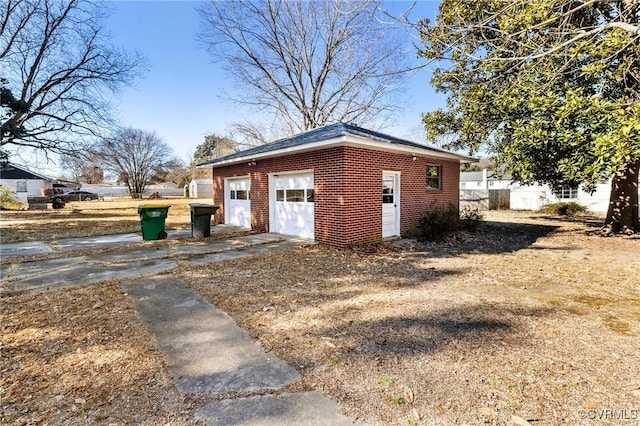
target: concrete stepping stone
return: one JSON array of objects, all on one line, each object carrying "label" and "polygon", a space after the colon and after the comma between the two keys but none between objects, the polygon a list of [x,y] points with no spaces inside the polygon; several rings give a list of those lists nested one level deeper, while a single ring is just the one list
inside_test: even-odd
[{"label": "concrete stepping stone", "polygon": [[[59,240],[56,246],[56,250],[64,252],[68,251],[79,250],[93,249],[114,246],[135,243],[140,243],[144,241],[141,234],[134,233],[132,234],[125,234],[107,235],[92,237],[69,238]],[[173,238],[186,237],[191,235],[191,231],[181,230],[175,230],[173,231],[167,231],[168,235],[168,238]]]},{"label": "concrete stepping stone", "polygon": [[3,265],[0,271],[0,281],[9,278],[20,278],[22,279],[36,275],[39,275],[59,269],[77,265],[86,262],[86,258],[82,257],[76,257],[72,258],[63,258],[34,262],[17,263],[5,266]]},{"label": "concrete stepping stone", "polygon": [[297,371],[273,355],[265,353],[259,344],[245,331],[238,327],[233,319],[206,301],[194,290],[177,278],[168,276],[137,280],[122,284],[122,288],[132,299],[137,315],[155,340],[158,348],[167,363],[177,389],[182,393],[207,393],[218,395],[231,391],[244,392],[278,389],[298,379],[299,375]]},{"label": "concrete stepping stone", "polygon": [[52,270],[12,281],[3,284],[1,288],[10,291],[33,290],[50,290],[65,287],[90,284],[113,279],[134,278],[150,274],[160,274],[175,269],[178,265],[177,261],[161,259],[137,262],[134,268],[130,263],[117,264],[106,266],[94,263],[79,264],[75,263],[59,267]]},{"label": "concrete stepping stone", "polygon": [[176,254],[186,254],[191,255],[205,253],[209,253],[244,249],[242,248],[253,246],[285,240],[286,237],[279,236],[272,234],[256,234],[211,241],[201,240],[172,248]]},{"label": "concrete stepping stone", "polygon": [[96,262],[121,263],[135,261],[147,260],[163,258],[169,256],[169,249],[162,247],[150,247],[148,248],[144,248],[125,251],[118,251],[96,255],[88,256],[88,260]]},{"label": "concrete stepping stone", "polygon": [[247,248],[230,251],[222,251],[222,252],[198,256],[193,256],[190,258],[182,261],[182,263],[189,266],[202,265],[252,256],[269,252],[270,251],[279,250],[295,246],[297,243],[289,241],[281,241],[276,243],[251,246],[247,246]]},{"label": "concrete stepping stone", "polygon": [[355,422],[351,419],[339,414],[337,405],[333,402],[318,392],[303,392],[305,393],[283,394],[278,396],[264,395],[238,399],[224,400],[208,404],[196,411],[195,415],[198,420],[205,420],[207,425],[231,425],[238,426],[242,425],[279,426],[291,425],[320,426],[330,425],[335,426],[362,424]]},{"label": "concrete stepping stone", "polygon": [[0,257],[5,257],[26,256],[30,255],[47,254],[55,251],[46,243],[41,241],[34,241],[32,242],[27,242],[3,244],[0,244]]}]

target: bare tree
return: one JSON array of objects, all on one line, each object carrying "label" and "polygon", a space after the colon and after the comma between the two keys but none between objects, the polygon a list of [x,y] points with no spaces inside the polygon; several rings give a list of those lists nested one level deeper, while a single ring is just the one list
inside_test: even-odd
[{"label": "bare tree", "polygon": [[400,89],[407,55],[400,37],[396,37],[395,27],[383,23],[379,1],[346,1],[340,0],[314,1],[244,0],[223,2],[212,0],[198,8],[202,24],[199,39],[211,54],[214,60],[223,62],[228,72],[243,91],[229,98],[271,115],[274,122],[282,123],[289,133],[309,130],[331,122],[343,121],[364,124],[373,120],[380,121],[395,110],[393,95]]},{"label": "bare tree", "polygon": [[126,128],[118,131],[112,136],[99,142],[95,148],[95,152],[101,159],[102,165],[105,170],[111,173],[126,184],[133,198],[140,198],[146,186],[151,183],[156,176],[166,176],[180,162],[174,156],[172,149],[153,132],[149,132],[137,129]]},{"label": "bare tree", "polygon": [[5,108],[0,117],[2,121],[2,138],[0,146],[9,145],[35,148],[45,153],[75,153],[85,137],[94,137],[110,123],[108,95],[133,81],[141,69],[143,62],[137,54],[128,54],[110,45],[107,33],[102,25],[105,7],[102,3],[89,0],[4,0],[0,5],[0,75],[3,80],[3,94],[12,97],[11,102],[17,108]]},{"label": "bare tree", "polygon": [[104,180],[104,172],[101,166],[101,160],[100,156],[90,151],[81,156],[76,155],[64,154],[61,156],[60,161],[62,165],[70,174],[70,179],[75,182],[81,182],[91,184],[101,184]]},{"label": "bare tree", "polygon": [[190,181],[190,171],[183,161],[177,158],[173,158],[166,163],[162,172],[152,177],[150,183],[164,183],[169,182],[174,183],[180,187],[182,187]]}]

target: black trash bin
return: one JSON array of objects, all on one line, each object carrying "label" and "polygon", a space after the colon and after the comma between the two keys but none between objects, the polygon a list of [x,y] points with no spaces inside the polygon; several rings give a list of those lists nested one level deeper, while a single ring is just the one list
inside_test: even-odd
[{"label": "black trash bin", "polygon": [[192,237],[197,238],[205,238],[210,236],[211,230],[211,217],[217,210],[219,206],[197,203],[190,203],[191,211],[191,223]]}]

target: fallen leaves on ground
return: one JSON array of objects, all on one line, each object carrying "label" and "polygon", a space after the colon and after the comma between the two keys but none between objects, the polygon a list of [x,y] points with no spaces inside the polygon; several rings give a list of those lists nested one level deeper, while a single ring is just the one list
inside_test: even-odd
[{"label": "fallen leaves on ground", "polygon": [[[506,424],[511,423],[550,424],[577,423],[585,399],[599,408],[633,409],[638,403],[632,392],[625,388],[640,369],[637,341],[640,334],[640,284],[638,280],[640,242],[639,238],[603,238],[587,234],[590,228],[583,223],[516,213],[493,214],[478,233],[459,233],[442,242],[425,244],[405,239],[372,249],[341,251],[315,246],[261,256],[249,262],[240,260],[182,273],[182,278],[249,330],[264,346],[297,368],[303,377],[298,387],[320,390],[339,403],[344,413],[372,424]],[[611,322],[611,317],[626,325],[624,329]]]},{"label": "fallen leaves on ground", "polygon": [[0,301],[2,307],[0,319],[0,424],[194,424],[189,415],[191,406],[175,389],[162,358],[156,350],[152,341],[137,319],[130,303],[116,282],[34,294],[3,295]]},{"label": "fallen leaves on ground", "polygon": [[[407,239],[364,250],[341,251],[312,246],[193,268],[179,268],[179,275],[219,308],[223,309],[261,342],[264,348],[300,370],[302,378],[285,390],[318,390],[338,402],[343,413],[371,424],[578,424],[580,410],[637,409],[640,362],[637,346],[640,328],[639,238],[602,238],[588,234],[591,228],[583,223],[516,213],[493,214],[477,234],[461,233],[438,243],[423,244]],[[163,360],[116,281],[35,294],[3,293],[0,299],[0,424],[64,423],[131,424],[191,424],[193,409],[211,399],[203,395],[178,395]]]}]

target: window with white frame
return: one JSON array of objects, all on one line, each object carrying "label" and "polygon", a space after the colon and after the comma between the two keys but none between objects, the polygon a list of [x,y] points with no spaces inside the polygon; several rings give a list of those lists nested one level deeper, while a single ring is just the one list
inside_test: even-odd
[{"label": "window with white frame", "polygon": [[559,199],[577,199],[578,197],[578,187],[566,186],[562,186],[554,191],[554,195]]},{"label": "window with white frame", "polygon": [[16,181],[16,192],[27,192],[27,181]]}]

